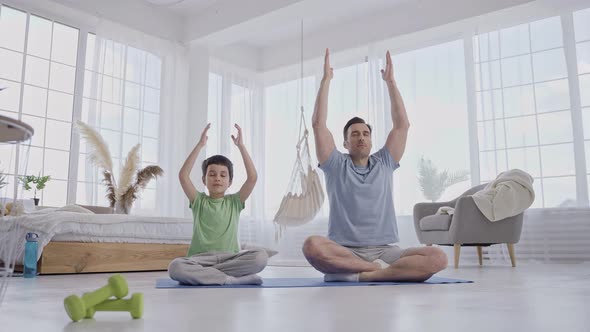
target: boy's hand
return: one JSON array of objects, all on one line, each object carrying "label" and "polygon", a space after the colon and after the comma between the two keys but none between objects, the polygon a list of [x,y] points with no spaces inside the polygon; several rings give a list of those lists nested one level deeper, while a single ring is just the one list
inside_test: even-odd
[{"label": "boy's hand", "polygon": [[236,137],[233,135],[231,135],[231,137],[233,141],[238,147],[243,146],[242,131],[240,126],[236,124],[235,125],[235,126],[238,132]]},{"label": "boy's hand", "polygon": [[203,147],[206,145],[208,138],[207,133],[211,126],[211,123],[208,123],[202,133],[199,141],[197,145],[201,147]]}]

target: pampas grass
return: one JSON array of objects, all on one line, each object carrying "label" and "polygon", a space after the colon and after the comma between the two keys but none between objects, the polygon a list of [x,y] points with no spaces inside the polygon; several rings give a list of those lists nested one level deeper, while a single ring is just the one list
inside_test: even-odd
[{"label": "pampas grass", "polygon": [[150,180],[163,175],[163,169],[156,165],[151,165],[139,170],[140,161],[139,152],[141,145],[137,143],[129,152],[120,173],[118,188],[112,172],[112,161],[109,149],[101,135],[91,127],[81,121],[77,121],[77,127],[82,137],[86,139],[90,154],[89,158],[95,166],[102,168],[104,177],[103,181],[107,187],[107,193],[106,197],[109,201],[110,207],[114,207],[116,212],[128,214],[134,201],[136,200],[141,189],[145,189]]},{"label": "pampas grass", "polygon": [[115,187],[113,183],[113,179],[111,173],[105,170],[103,173],[104,178],[103,181],[106,184],[107,188],[107,193],[106,198],[108,199],[111,208],[114,208],[116,203],[117,197],[116,199]]},{"label": "pampas grass", "polygon": [[[112,174],[112,168],[113,170],[111,155],[110,151],[106,143],[100,134],[91,127],[81,121],[77,121],[77,127],[82,137],[87,140],[87,145],[89,149],[89,159],[98,167]],[[113,183],[116,183],[113,178]]]},{"label": "pampas grass", "polygon": [[153,178],[163,175],[163,171],[160,167],[155,165],[150,165],[152,166],[148,166],[141,170],[137,172],[137,177],[136,184],[134,184],[140,188],[144,189],[149,181]]},{"label": "pampas grass", "polygon": [[124,213],[128,213],[140,189],[144,189],[152,178],[163,175],[163,170],[158,166],[154,165],[150,165],[141,170],[137,171],[135,183],[119,198],[120,205]]},{"label": "pampas grass", "polygon": [[141,146],[139,143],[130,150],[128,154],[124,165],[120,172],[119,183],[117,194],[117,199],[120,199],[131,186],[131,183],[140,163],[140,159],[138,153]]}]

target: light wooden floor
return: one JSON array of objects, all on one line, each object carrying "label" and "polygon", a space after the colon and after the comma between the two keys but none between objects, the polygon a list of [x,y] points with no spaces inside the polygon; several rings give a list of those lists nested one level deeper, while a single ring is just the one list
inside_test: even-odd
[{"label": "light wooden floor", "polygon": [[[474,280],[473,284],[427,285],[277,289],[155,289],[155,278],[167,277],[164,272],[126,274],[131,292],[143,292],[146,300],[144,318],[133,321],[127,313],[97,313],[94,319],[72,324],[63,309],[63,298],[72,293],[79,294],[103,286],[109,274],[44,276],[33,279],[12,278],[0,312],[0,331],[164,331],[168,332],[189,331],[320,331],[324,332],[371,331],[435,331],[439,332],[476,331],[546,331],[559,332],[590,331],[590,264],[566,265],[539,265],[504,266],[463,266],[457,270],[450,268],[439,275]],[[262,273],[262,277],[315,277],[320,275],[310,268],[269,267]]]}]

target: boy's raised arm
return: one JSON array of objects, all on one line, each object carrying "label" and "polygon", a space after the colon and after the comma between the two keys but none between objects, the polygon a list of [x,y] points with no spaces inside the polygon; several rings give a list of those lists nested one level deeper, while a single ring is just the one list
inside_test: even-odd
[{"label": "boy's raised arm", "polygon": [[234,142],[238,148],[242,156],[246,171],[247,178],[241,188],[239,192],[241,202],[245,202],[252,192],[257,181],[257,172],[253,162],[243,142],[242,135],[242,131],[241,127],[236,124],[235,125],[238,132],[237,137],[231,136]]},{"label": "boy's raised arm", "polygon": [[199,141],[189,155],[181,168],[179,172],[179,177],[180,183],[185,194],[191,203],[196,198],[197,191],[195,187],[190,178],[190,174],[196,160],[199,154],[202,149],[206,144],[208,138],[207,133],[211,126],[210,122],[205,128],[202,133]]}]

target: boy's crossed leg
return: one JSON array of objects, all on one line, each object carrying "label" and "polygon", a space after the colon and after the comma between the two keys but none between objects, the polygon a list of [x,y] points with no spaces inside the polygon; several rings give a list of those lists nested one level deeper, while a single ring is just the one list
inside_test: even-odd
[{"label": "boy's crossed leg", "polygon": [[262,284],[262,279],[255,274],[262,271],[266,265],[268,260],[268,255],[265,250],[256,248],[235,253],[213,252],[199,254],[188,257],[175,258],[170,264],[168,268],[170,277],[182,284],[201,285],[257,284]]}]

